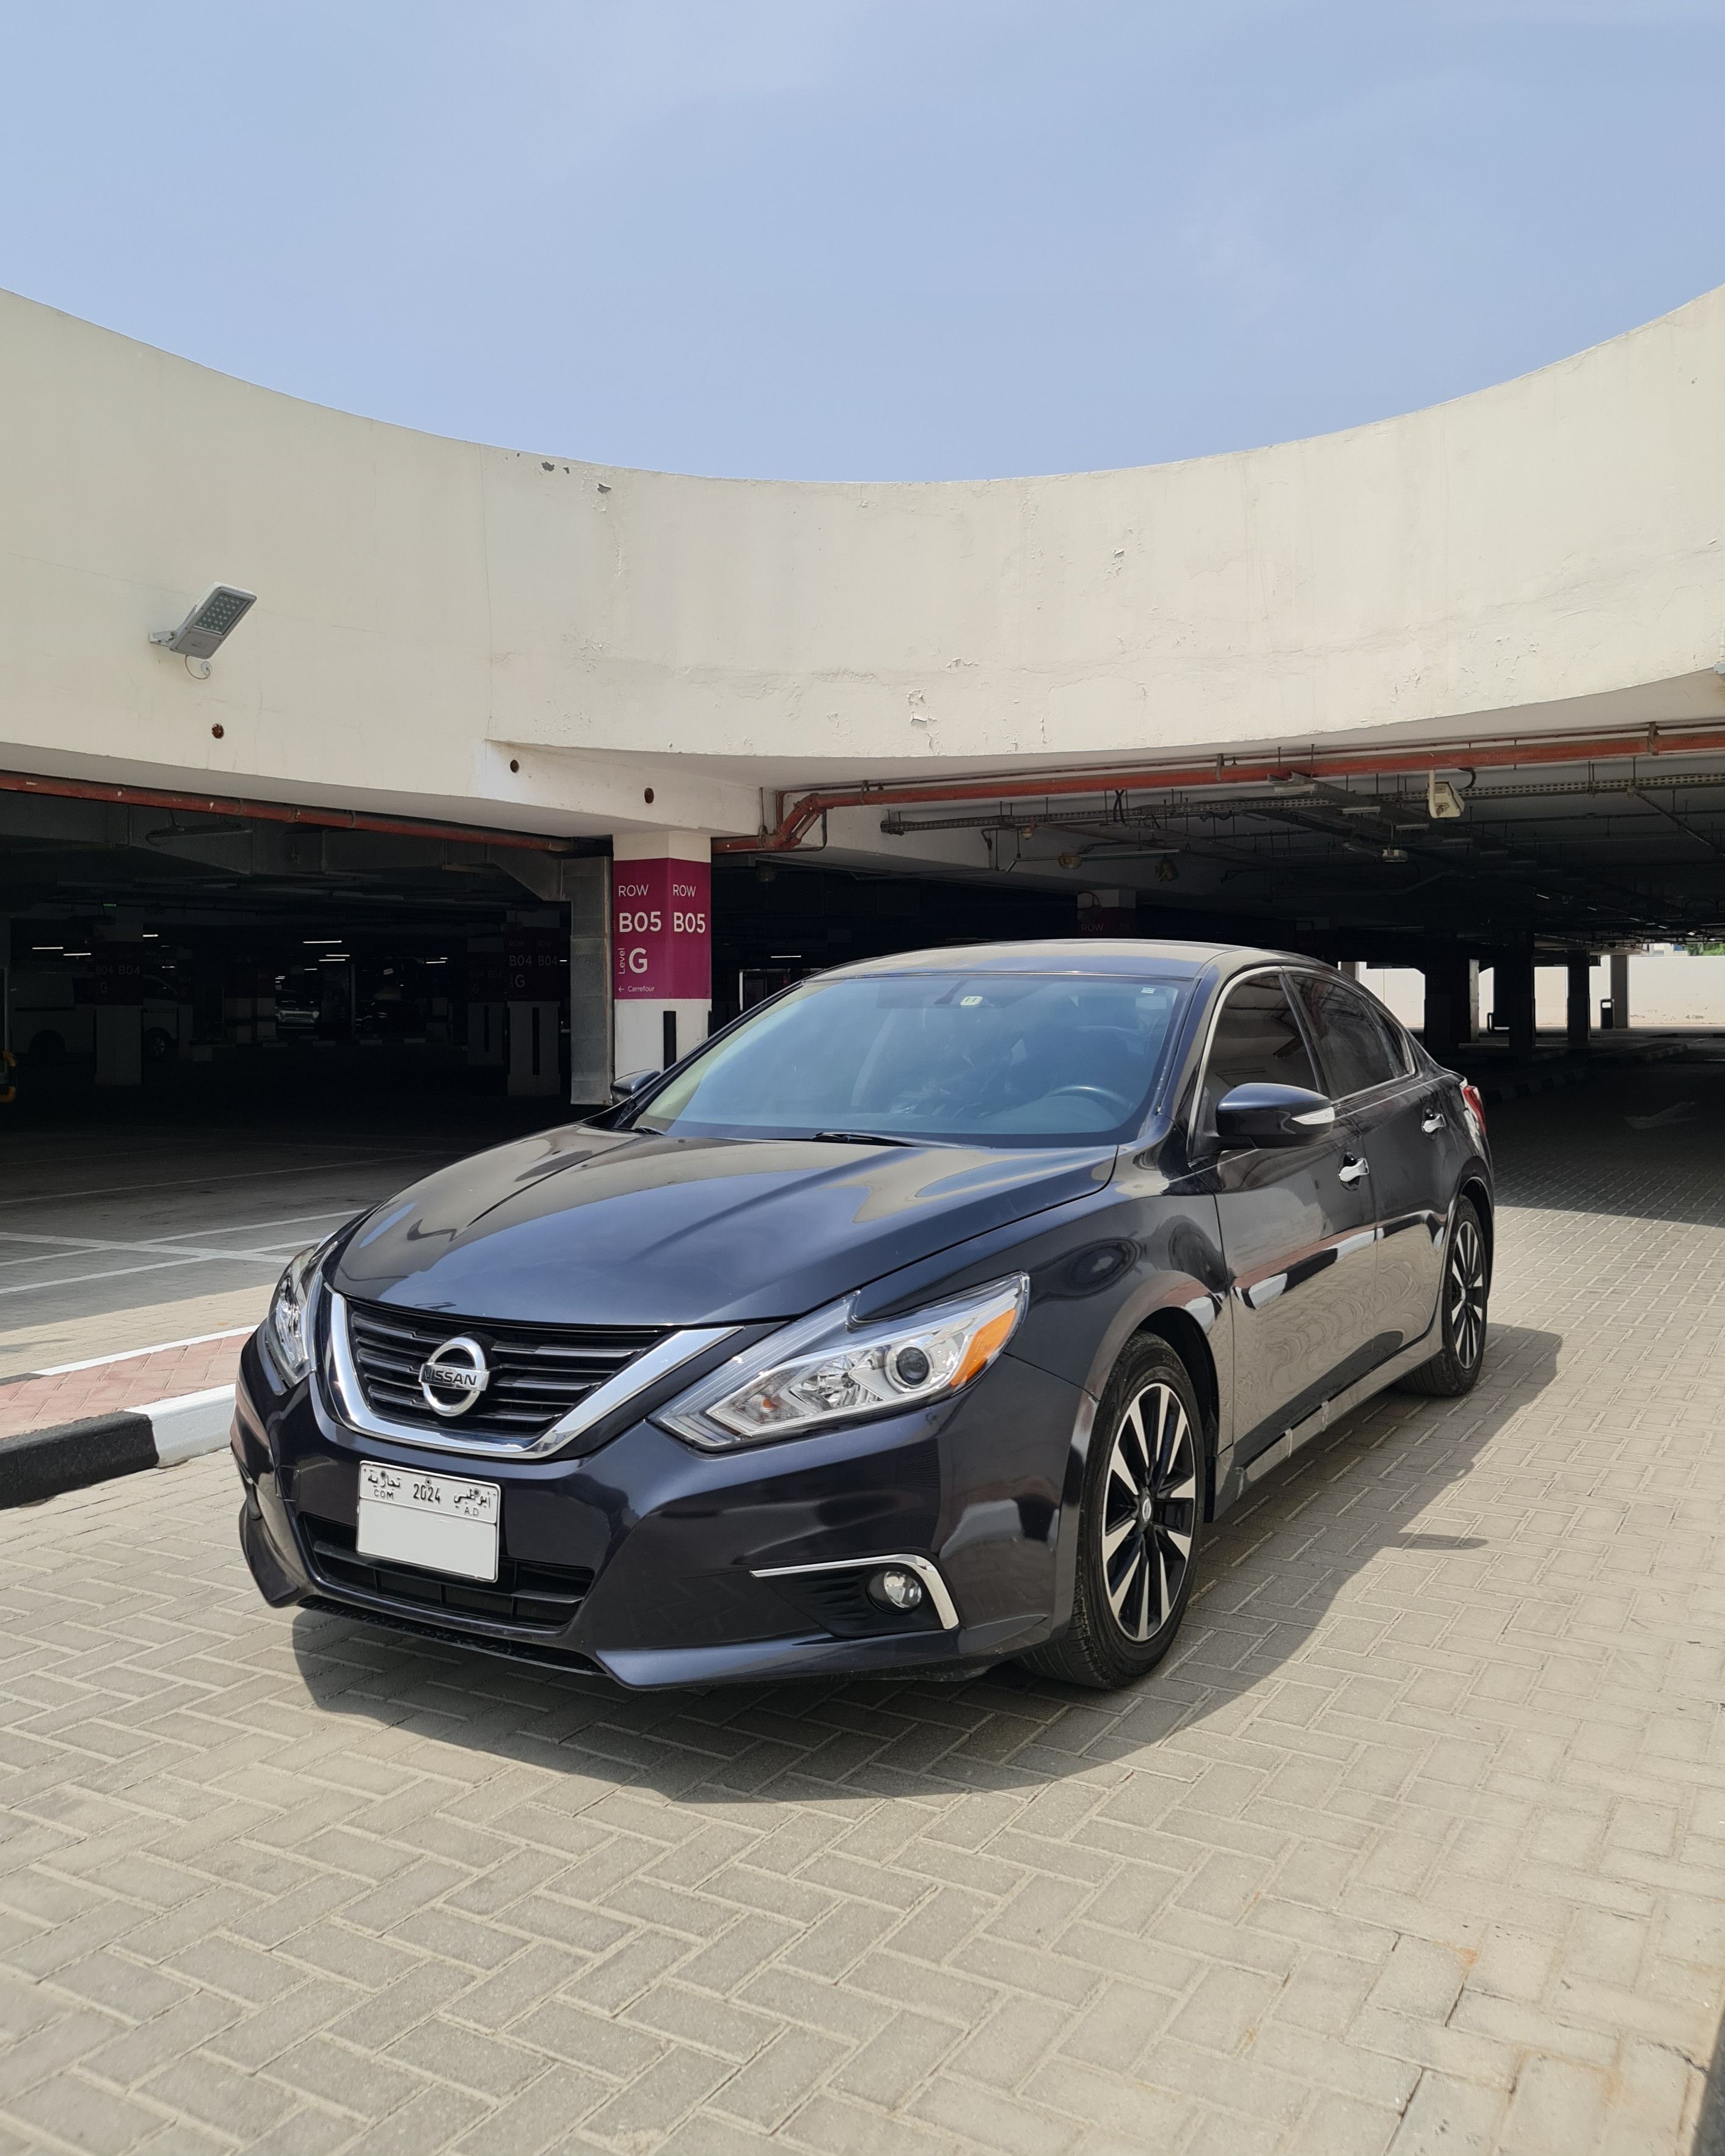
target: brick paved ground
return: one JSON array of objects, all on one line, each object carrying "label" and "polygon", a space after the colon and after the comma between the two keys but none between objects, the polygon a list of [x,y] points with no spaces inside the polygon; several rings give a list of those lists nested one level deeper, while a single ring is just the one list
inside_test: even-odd
[{"label": "brick paved ground", "polygon": [[[219,1456],[0,1517],[0,1758],[8,1780],[0,1854],[0,2152],[430,2152],[906,2156],[1646,2156],[1686,2148],[1725,1984],[1725,1751],[1720,1736],[1725,1529],[1725,1091],[1719,1072],[1683,1069],[1503,1111],[1496,1120],[1507,1173],[1495,1345],[1485,1383],[1460,1404],[1390,1398],[1342,1425],[1217,1534],[1178,1658],[1129,1696],[1081,1697],[1006,1669],[963,1687],[902,1683],[629,1697],[261,1609],[234,1553],[232,1472]],[[1637,1132],[1622,1120],[1687,1098],[1687,1121]]]},{"label": "brick paved ground", "polygon": [[0,1440],[56,1424],[144,1405],[234,1383],[244,1332],[136,1355],[58,1374],[0,1378]]}]

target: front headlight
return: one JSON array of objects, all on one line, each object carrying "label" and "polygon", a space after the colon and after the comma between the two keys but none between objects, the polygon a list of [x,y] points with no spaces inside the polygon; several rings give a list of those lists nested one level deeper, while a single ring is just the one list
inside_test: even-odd
[{"label": "front headlight", "polygon": [[908,1407],[934,1404],[956,1394],[985,1371],[1005,1347],[1028,1305],[1029,1279],[1021,1275],[909,1315],[855,1327],[850,1322],[851,1301],[823,1310],[733,1358],[659,1413],[664,1426],[705,1449],[724,1450],[781,1438]]},{"label": "front headlight", "polygon": [[290,1385],[299,1383],[308,1373],[313,1357],[311,1333],[311,1299],[317,1269],[337,1238],[334,1235],[298,1253],[289,1263],[275,1287],[262,1331],[263,1340],[280,1373]]}]

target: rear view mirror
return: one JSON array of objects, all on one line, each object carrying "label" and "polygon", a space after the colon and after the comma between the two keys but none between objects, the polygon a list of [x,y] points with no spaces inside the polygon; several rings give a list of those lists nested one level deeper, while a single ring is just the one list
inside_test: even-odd
[{"label": "rear view mirror", "polygon": [[1219,1102],[1214,1111],[1218,1135],[1224,1143],[1264,1147],[1291,1147],[1307,1143],[1332,1130],[1336,1121],[1333,1105],[1327,1098],[1309,1090],[1266,1082],[1251,1082],[1235,1087]]},{"label": "rear view mirror", "polygon": [[660,1070],[654,1070],[634,1072],[614,1078],[610,1087],[610,1098],[614,1104],[630,1098],[662,1075]]}]

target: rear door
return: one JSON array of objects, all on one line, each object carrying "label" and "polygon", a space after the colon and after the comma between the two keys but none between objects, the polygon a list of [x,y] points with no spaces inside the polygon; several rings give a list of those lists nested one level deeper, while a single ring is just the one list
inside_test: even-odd
[{"label": "rear door", "polygon": [[1291,1149],[1216,1148],[1214,1104],[1235,1086],[1257,1080],[1323,1091],[1279,968],[1244,976],[1227,987],[1215,1019],[1194,1111],[1194,1151],[1212,1151],[1224,1255],[1230,1276],[1234,1363],[1235,1442],[1241,1466],[1371,1364],[1375,1324],[1374,1241],[1368,1181],[1340,1132],[1321,1133]]},{"label": "rear door", "polygon": [[1358,987],[1336,973],[1301,971],[1293,980],[1341,1124],[1369,1167],[1368,1183],[1378,1245],[1376,1283],[1380,1351],[1386,1356],[1425,1334],[1435,1316],[1446,1216],[1442,1135],[1445,1130],[1437,1075],[1424,1069],[1394,1017]]}]

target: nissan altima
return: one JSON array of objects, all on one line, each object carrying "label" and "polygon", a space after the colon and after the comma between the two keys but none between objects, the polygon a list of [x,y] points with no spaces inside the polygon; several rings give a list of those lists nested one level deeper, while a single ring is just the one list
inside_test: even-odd
[{"label": "nissan altima", "polygon": [[1182,1624],[1209,1523],[1333,1418],[1388,1384],[1455,1394],[1476,1383],[1485,1348],[1493,1236],[1492,1180],[1481,1100],[1354,982],[1305,957],[1230,947],[1096,940],[936,951],[842,967],[788,989],[598,1116],[462,1160],[378,1205],[290,1264],[243,1358],[232,1441],[244,1488],[240,1541],[264,1598],[644,1687],[924,1669],[955,1675],[1014,1656],[1058,1678],[1101,1688],[1132,1682],[1163,1656]]}]

